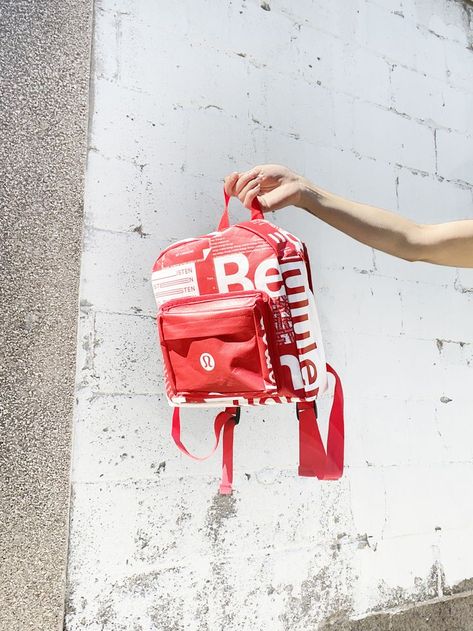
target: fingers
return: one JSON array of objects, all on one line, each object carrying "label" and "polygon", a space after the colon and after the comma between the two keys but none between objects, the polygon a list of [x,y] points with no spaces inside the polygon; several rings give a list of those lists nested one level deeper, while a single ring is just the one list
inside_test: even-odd
[{"label": "fingers", "polygon": [[224,180],[224,187],[226,192],[229,196],[236,195],[234,188],[240,174],[238,172],[234,172],[227,176]]},{"label": "fingers", "polygon": [[245,188],[242,193],[238,196],[240,200],[246,208],[251,208],[254,199],[260,192],[261,185],[259,181],[255,179],[250,182]]},{"label": "fingers", "polygon": [[237,181],[235,185],[235,194],[239,196],[242,192],[245,194],[243,191],[248,184],[258,176],[260,172],[260,168],[257,166],[252,169],[246,172],[241,174]]},{"label": "fingers", "polygon": [[[260,194],[262,176],[261,174],[261,166],[254,166],[251,170],[242,173],[234,172],[225,178],[224,182],[225,190],[228,195],[237,196],[246,208],[251,208],[253,200]],[[265,206],[263,202],[262,207]]]}]

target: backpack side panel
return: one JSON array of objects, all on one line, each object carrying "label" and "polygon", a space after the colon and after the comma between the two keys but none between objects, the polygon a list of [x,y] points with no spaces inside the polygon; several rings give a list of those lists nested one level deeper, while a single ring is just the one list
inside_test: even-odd
[{"label": "backpack side panel", "polygon": [[273,244],[279,260],[282,276],[289,302],[305,392],[304,400],[313,400],[328,388],[327,376],[325,352],[323,344],[321,329],[311,282],[310,264],[306,247],[298,238],[283,229],[264,220],[256,220],[240,225],[246,229],[259,234]]}]

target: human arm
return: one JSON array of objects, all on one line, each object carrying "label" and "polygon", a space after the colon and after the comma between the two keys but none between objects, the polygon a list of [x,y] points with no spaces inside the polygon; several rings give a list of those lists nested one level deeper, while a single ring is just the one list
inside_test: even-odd
[{"label": "human arm", "polygon": [[315,185],[307,179],[280,165],[259,165],[244,173],[233,173],[225,179],[225,186],[228,193],[238,197],[248,208],[256,196],[262,208],[266,212],[292,205],[302,208],[325,222],[364,244],[408,261],[422,261],[440,265],[459,267],[473,267],[473,219],[454,221],[437,224],[420,224],[395,213],[366,204],[352,201],[334,194]]}]

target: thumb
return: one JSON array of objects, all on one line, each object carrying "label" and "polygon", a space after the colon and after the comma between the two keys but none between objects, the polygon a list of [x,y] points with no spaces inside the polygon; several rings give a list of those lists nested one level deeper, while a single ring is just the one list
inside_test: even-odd
[{"label": "thumb", "polygon": [[259,201],[263,212],[271,212],[292,205],[292,197],[284,187],[280,186],[269,192],[257,197],[258,201]]}]

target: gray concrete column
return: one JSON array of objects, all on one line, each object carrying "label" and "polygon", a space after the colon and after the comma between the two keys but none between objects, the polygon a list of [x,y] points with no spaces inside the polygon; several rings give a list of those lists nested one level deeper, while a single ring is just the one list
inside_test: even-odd
[{"label": "gray concrete column", "polygon": [[1,192],[1,342],[0,375],[1,379],[0,436],[0,629],[7,631],[52,630],[62,628],[68,529],[70,459],[82,221],[92,15],[92,0],[2,0],[0,7],[1,36],[0,59],[1,108],[0,184]]}]

